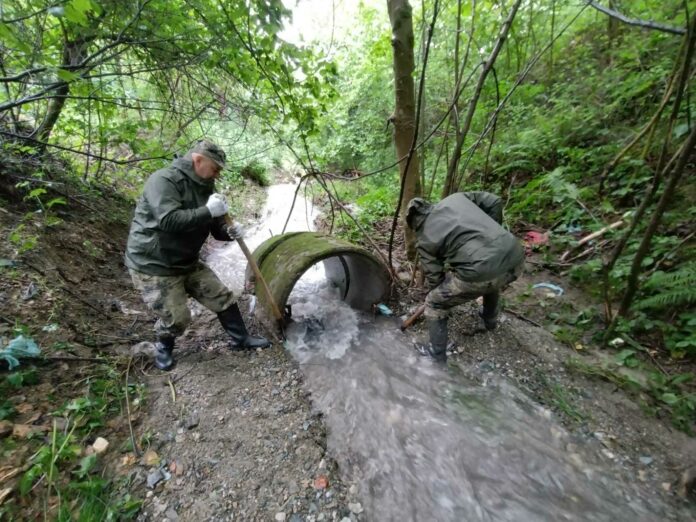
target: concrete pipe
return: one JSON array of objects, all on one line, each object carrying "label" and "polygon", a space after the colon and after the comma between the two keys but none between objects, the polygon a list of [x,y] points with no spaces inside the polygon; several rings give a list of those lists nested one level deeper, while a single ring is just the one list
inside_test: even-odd
[{"label": "concrete pipe", "polygon": [[[388,270],[382,261],[370,252],[361,247],[337,238],[313,232],[291,232],[271,237],[256,248],[252,255],[256,261],[279,308],[285,311],[288,298],[294,286],[303,274],[311,267],[321,261],[324,265],[327,279],[340,289],[340,294],[345,302],[352,307],[360,310],[369,311],[373,305],[388,298],[391,283]],[[257,299],[256,316],[267,326],[276,325],[267,298],[260,286],[256,286]],[[247,265],[245,277],[247,284],[254,284],[254,274]]]}]

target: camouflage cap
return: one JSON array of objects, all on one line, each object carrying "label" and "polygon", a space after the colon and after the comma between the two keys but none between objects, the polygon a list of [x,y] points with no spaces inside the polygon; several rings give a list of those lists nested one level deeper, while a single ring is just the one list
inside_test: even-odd
[{"label": "camouflage cap", "polygon": [[200,140],[189,152],[189,154],[196,153],[203,155],[212,160],[222,168],[224,169],[226,165],[226,155],[224,150],[214,143],[207,140]]}]

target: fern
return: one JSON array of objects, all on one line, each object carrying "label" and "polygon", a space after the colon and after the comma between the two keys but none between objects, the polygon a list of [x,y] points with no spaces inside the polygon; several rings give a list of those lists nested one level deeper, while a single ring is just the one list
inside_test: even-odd
[{"label": "fern", "polygon": [[657,309],[671,307],[671,308],[684,306],[696,303],[696,263],[691,262],[685,265],[679,269],[672,272],[668,272],[658,271],[651,275],[644,286],[644,290],[652,291],[657,293],[639,301],[635,307],[640,310],[647,309]]}]

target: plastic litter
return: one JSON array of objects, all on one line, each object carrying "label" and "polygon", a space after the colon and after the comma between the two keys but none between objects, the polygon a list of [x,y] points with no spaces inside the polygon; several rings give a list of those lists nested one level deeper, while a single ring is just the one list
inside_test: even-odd
[{"label": "plastic litter", "polygon": [[538,283],[533,285],[533,289],[541,288],[545,288],[550,290],[554,292],[556,296],[560,296],[564,294],[564,289],[561,287],[557,285],[551,283],[545,282],[541,282],[543,283]]},{"label": "plastic litter", "polygon": [[379,314],[386,316],[391,316],[393,315],[393,311],[383,303],[380,303],[376,305],[376,309]]},{"label": "plastic litter", "polygon": [[20,365],[19,358],[27,357],[31,358],[40,356],[41,351],[37,344],[33,340],[20,335],[12,340],[4,347],[0,349],[0,360],[4,360],[8,363],[10,371],[11,370]]}]

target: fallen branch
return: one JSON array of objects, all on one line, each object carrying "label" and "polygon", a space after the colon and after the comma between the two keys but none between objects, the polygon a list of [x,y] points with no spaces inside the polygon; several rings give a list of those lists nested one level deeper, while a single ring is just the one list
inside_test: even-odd
[{"label": "fallen branch", "polygon": [[504,311],[516,317],[537,327],[542,328],[544,327],[539,323],[523,315],[519,312],[516,311],[509,308],[505,308]]},{"label": "fallen branch", "polygon": [[594,232],[588,235],[583,238],[575,245],[565,252],[560,258],[560,262],[565,262],[569,255],[575,250],[587,243],[591,241],[600,237],[609,231],[617,228],[624,224],[624,220],[623,218]]}]

